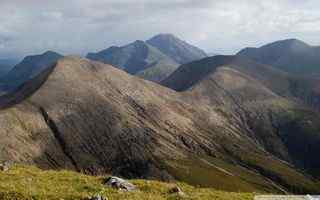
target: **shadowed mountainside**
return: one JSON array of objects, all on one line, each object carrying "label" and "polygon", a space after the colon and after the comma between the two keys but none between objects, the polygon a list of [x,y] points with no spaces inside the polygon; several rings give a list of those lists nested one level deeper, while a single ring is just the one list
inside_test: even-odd
[{"label": "shadowed mountainside", "polygon": [[[318,153],[317,141],[319,137],[309,127],[319,130],[316,121],[320,118],[317,114],[308,119],[305,112],[314,113],[307,109],[295,112],[299,105],[278,95],[259,81],[240,71],[225,66],[197,84],[194,89],[179,93],[159,85],[130,75],[109,65],[74,57],[65,57],[56,64],[25,84],[20,90],[10,95],[20,95],[25,100],[0,112],[1,137],[0,148],[1,158],[36,164],[43,168],[66,168],[93,174],[113,174],[128,177],[156,178],[166,180],[176,179],[195,185],[208,186],[227,191],[259,191],[280,193],[288,191],[298,193],[319,193],[318,181],[309,175],[318,176],[318,162],[315,158],[308,161],[302,158],[307,153]],[[290,133],[291,123],[295,123],[300,132]],[[310,149],[295,141],[310,140]],[[283,119],[283,123],[275,124],[273,119]],[[2,101],[2,106],[18,102]],[[239,98],[248,92],[250,98],[243,99]],[[302,152],[296,155],[291,151]],[[233,85],[236,80],[240,85]]]},{"label": "shadowed mountainside", "polygon": [[10,70],[0,81],[1,87],[2,87],[4,91],[11,91],[16,89],[20,86],[25,82],[33,78],[39,74],[44,70],[54,63],[59,59],[63,57],[63,56],[55,52],[49,51],[46,52],[40,55],[29,56],[25,57],[22,61]]}]

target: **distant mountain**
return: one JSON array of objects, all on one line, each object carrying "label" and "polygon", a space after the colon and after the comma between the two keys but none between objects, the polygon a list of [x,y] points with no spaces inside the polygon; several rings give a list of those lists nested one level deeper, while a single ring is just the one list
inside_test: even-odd
[{"label": "distant mountain", "polygon": [[0,59],[0,77],[4,76],[6,74],[19,62],[18,59]]},{"label": "distant mountain", "polygon": [[98,61],[115,66],[133,75],[136,75],[142,78],[156,82],[159,82],[168,76],[182,63],[186,63],[206,57],[205,52],[185,42],[170,34],[160,34],[145,42],[139,40],[130,44],[120,47],[114,46],[96,53],[89,53],[86,57],[92,60]]},{"label": "distant mountain", "polygon": [[26,81],[36,76],[41,72],[51,65],[55,63],[58,59],[62,58],[63,56],[55,52],[49,51],[48,51],[40,55],[26,56],[28,57],[26,57],[3,77],[0,81],[2,86],[7,90],[11,90],[16,88],[22,84]]},{"label": "distant mountain", "polygon": [[[138,40],[130,44],[120,47],[116,47],[114,46],[102,51],[95,53],[89,53],[87,56],[89,59],[98,61],[115,66],[133,75],[138,74],[142,77],[149,80],[156,81],[161,80],[174,71],[178,66],[178,64],[155,48],[148,44],[143,41]],[[149,70],[145,72],[145,70]]]},{"label": "distant mountain", "polygon": [[287,39],[289,40],[284,40],[265,45],[259,48],[246,48],[240,51],[237,55],[247,57],[261,63],[268,64],[283,70],[289,72],[297,74],[303,74],[307,75],[320,73],[320,48],[311,46],[299,40],[295,39]]},{"label": "distant mountain", "polygon": [[202,50],[178,38],[171,34],[159,34],[146,41],[149,44],[155,47],[161,51],[163,53],[171,58],[175,61],[180,64],[184,64],[192,61],[201,59],[208,56],[207,55],[203,50]]},{"label": "distant mountain", "polygon": [[13,66],[17,64],[18,64],[19,60],[20,59],[15,58],[17,59],[11,58],[13,59],[5,58],[4,59],[0,59],[0,64],[2,65]]},{"label": "distant mountain", "polygon": [[267,65],[261,64],[249,59],[239,56],[213,56],[215,57],[210,57],[197,61],[192,62],[181,66],[173,73],[166,79],[161,82],[161,84],[177,91],[183,91],[191,89],[203,80],[209,76],[213,74],[222,66],[227,66],[241,71],[248,74],[256,79],[278,91],[279,93],[283,93],[287,88],[287,82],[282,82],[287,79],[288,74],[287,73]]}]

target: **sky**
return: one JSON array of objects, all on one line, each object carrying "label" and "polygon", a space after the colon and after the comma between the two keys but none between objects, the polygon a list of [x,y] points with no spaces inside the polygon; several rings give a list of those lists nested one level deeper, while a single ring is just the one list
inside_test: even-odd
[{"label": "sky", "polygon": [[209,53],[232,54],[247,46],[255,47],[277,40],[295,38],[302,40],[312,45],[320,45],[320,0],[314,0],[53,0],[0,0],[0,58],[38,54],[48,50],[52,50],[64,54],[77,54],[84,55],[88,52],[94,52],[115,45],[123,45],[136,40],[146,40],[159,33],[171,33],[184,40],[203,49]]}]

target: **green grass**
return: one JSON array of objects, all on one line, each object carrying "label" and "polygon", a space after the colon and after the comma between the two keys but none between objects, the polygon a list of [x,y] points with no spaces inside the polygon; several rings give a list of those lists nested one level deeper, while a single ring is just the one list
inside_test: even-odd
[{"label": "green grass", "polygon": [[211,187],[220,190],[232,192],[243,192],[276,193],[282,193],[278,189],[273,187],[270,183],[257,174],[255,174],[239,167],[236,167],[221,160],[213,158],[206,158],[201,160],[194,158],[188,158],[187,160],[171,161],[167,164],[169,165],[168,171],[175,176],[178,180],[182,180],[187,183],[193,185],[197,185],[201,187]]},{"label": "green grass", "polygon": [[97,177],[89,176],[78,173],[67,171],[47,171],[41,170],[35,167],[27,166],[15,166],[7,172],[0,172],[0,199],[9,200],[27,200],[31,199],[42,200],[70,200],[85,199],[90,196],[99,194],[111,200],[176,200],[180,199],[201,200],[224,200],[233,199],[246,200],[253,199],[253,193],[236,193],[219,191],[212,189],[198,188],[182,183],[176,183],[187,195],[186,197],[180,197],[175,194],[170,194],[170,189],[176,185],[173,183],[167,183],[155,181],[141,180],[129,180],[138,187],[138,191],[129,193],[125,192],[121,192],[103,185],[104,177]]}]

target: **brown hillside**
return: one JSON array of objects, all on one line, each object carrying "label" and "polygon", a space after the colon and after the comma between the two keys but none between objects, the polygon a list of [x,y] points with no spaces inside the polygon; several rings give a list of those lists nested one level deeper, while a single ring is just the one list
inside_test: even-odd
[{"label": "brown hillside", "polygon": [[[111,66],[75,57],[67,57],[58,61],[57,65],[27,83],[14,94],[24,97],[31,96],[19,104],[1,111],[0,116],[0,134],[3,139],[0,143],[2,150],[0,155],[5,159],[36,164],[43,168],[66,168],[93,174],[110,173],[127,177],[143,177],[170,180],[175,179],[202,186],[208,186],[230,191],[250,191],[310,193],[319,192],[318,182],[309,175],[317,176],[317,160],[307,162],[301,158],[304,154],[293,157],[292,151],[305,148],[294,141],[299,137],[290,137],[287,124],[297,121],[296,115],[286,116],[296,108],[296,104],[279,96],[262,82],[239,70],[228,67],[220,68],[188,92],[179,93],[151,82],[141,80]],[[274,131],[273,117],[281,117],[285,122],[277,124],[280,132]],[[310,128],[297,124],[303,134]],[[310,133],[307,138],[315,141],[319,137]],[[314,119],[305,119],[311,121],[320,119],[317,115]],[[311,144],[314,154],[317,147]],[[307,117],[303,109],[303,115],[298,117]],[[307,168],[309,174],[301,171]],[[249,98],[245,98],[244,94],[250,94]],[[32,96],[33,90],[40,87]],[[5,104],[13,102],[8,99]],[[240,84],[234,84],[235,79]],[[264,130],[257,130],[260,126]]]}]

